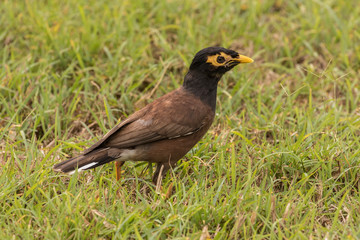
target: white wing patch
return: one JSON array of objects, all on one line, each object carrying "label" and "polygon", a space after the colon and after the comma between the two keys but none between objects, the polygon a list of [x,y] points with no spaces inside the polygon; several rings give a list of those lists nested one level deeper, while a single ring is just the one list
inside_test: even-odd
[{"label": "white wing patch", "polygon": [[187,136],[193,134],[195,132],[189,132],[183,135],[181,136]]},{"label": "white wing patch", "polygon": [[149,120],[140,119],[136,121],[138,122],[138,123],[146,127],[151,125],[153,121],[151,119]]},{"label": "white wing patch", "polygon": [[169,139],[173,139],[186,136],[193,134],[195,132],[190,132],[186,133],[182,135],[178,135],[168,138]]}]

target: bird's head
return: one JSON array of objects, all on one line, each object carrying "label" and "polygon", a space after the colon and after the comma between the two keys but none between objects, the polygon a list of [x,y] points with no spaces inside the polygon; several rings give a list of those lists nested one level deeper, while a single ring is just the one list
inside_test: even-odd
[{"label": "bird's head", "polygon": [[238,52],[224,48],[220,47],[209,47],[204,49],[203,49],[196,54],[190,66],[190,71],[200,71],[205,73],[208,75],[212,75],[220,77],[225,73],[230,70],[237,65],[243,63],[250,63],[254,61],[251,58],[241,55]]},{"label": "bird's head", "polygon": [[197,96],[211,107],[215,111],[216,104],[216,100],[217,86],[219,81],[223,75],[237,65],[243,63],[250,63],[254,61],[251,58],[241,55],[238,52],[220,47],[208,47],[198,52],[195,56],[190,66],[189,71],[186,75],[184,79],[183,88]]}]

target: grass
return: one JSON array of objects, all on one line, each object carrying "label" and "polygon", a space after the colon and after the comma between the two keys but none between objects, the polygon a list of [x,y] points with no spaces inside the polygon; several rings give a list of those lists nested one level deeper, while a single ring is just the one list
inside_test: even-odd
[{"label": "grass", "polygon": [[[163,1],[153,2],[138,0],[127,1],[41,0],[12,1],[5,0],[0,3],[0,239],[204,239],[208,237],[215,239],[360,239],[360,203],[360,110],[359,106],[360,60],[360,6],[357,1],[316,0],[222,1]],[[52,172],[52,166],[92,144],[116,123],[155,98],[180,86],[192,57],[198,50],[213,45],[229,47],[255,59],[253,64],[240,66],[225,76],[219,85],[216,120],[208,133],[164,180],[162,193],[156,193],[150,179],[151,169],[146,170],[147,164],[130,162],[125,164],[122,182],[116,183],[113,163],[72,177]],[[166,200],[166,195],[171,183],[175,185],[173,194]]]}]

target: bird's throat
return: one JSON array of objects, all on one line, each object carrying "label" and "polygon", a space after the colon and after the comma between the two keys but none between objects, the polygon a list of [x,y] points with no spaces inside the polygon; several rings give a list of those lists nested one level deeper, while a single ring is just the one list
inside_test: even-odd
[{"label": "bird's throat", "polygon": [[183,86],[184,89],[198,97],[202,101],[211,107],[211,109],[215,112],[216,105],[217,87],[219,81],[221,77],[222,76],[215,76],[207,75],[201,72],[199,73],[200,72],[189,71],[185,77],[184,81]]}]

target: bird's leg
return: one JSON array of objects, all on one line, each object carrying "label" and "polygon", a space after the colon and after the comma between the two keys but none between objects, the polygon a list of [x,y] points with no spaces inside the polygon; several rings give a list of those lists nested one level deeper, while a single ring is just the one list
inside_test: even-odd
[{"label": "bird's leg", "polygon": [[[162,186],[162,180],[165,176],[167,172],[171,167],[175,167],[176,163],[173,163],[170,162],[166,163],[159,163],[158,162],[157,167],[152,180],[154,185],[156,186],[156,192],[160,192],[161,188],[162,190],[161,184]],[[173,187],[173,181],[168,188],[165,195],[164,195],[166,200],[167,199],[171,196]]]},{"label": "bird's leg", "polygon": [[162,181],[163,178],[170,167],[170,165],[166,163],[159,163],[158,162],[157,167],[152,180],[153,184],[157,187],[156,188],[157,193],[160,189]]},{"label": "bird's leg", "polygon": [[126,162],[120,161],[115,161],[116,175],[116,180],[119,181],[121,177],[121,169],[122,165]]}]

